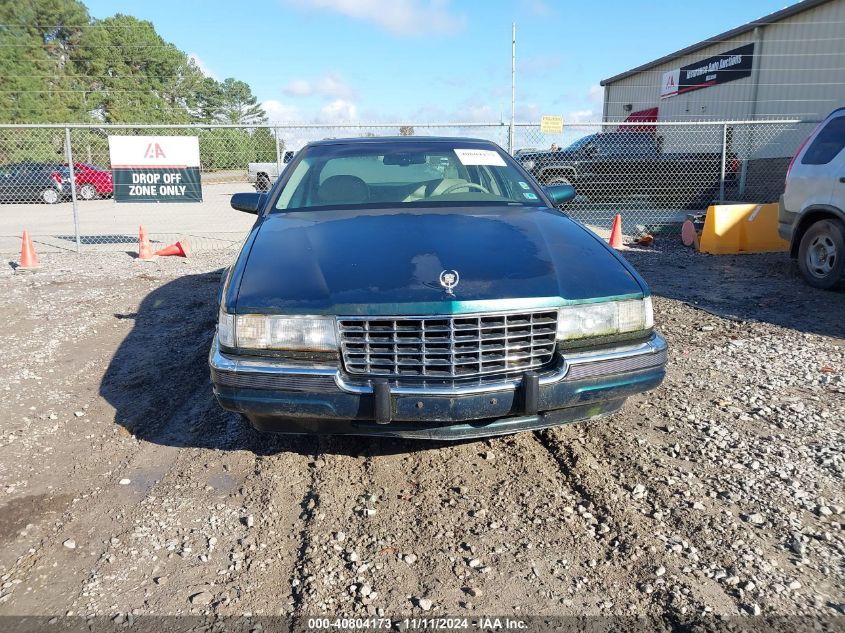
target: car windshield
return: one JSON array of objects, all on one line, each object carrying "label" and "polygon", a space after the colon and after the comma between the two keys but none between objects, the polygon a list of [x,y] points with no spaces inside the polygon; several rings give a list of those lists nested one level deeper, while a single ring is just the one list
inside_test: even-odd
[{"label": "car windshield", "polygon": [[506,205],[545,206],[536,188],[514,165],[511,158],[491,144],[474,141],[456,141],[452,143],[421,140],[417,142],[381,142],[343,143],[311,146],[301,152],[275,204],[275,210],[295,210],[440,206],[488,206]]},{"label": "car windshield", "polygon": [[589,143],[595,139],[597,135],[594,134],[590,134],[579,139],[574,142],[565,148],[566,151],[573,151],[581,148]]}]

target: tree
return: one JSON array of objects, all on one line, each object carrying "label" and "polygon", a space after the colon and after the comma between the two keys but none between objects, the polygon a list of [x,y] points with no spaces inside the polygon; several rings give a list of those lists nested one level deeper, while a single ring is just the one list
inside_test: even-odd
[{"label": "tree", "polygon": [[78,73],[85,82],[87,106],[95,118],[112,123],[146,122],[177,123],[189,121],[189,108],[195,98],[196,90],[202,79],[201,73],[190,63],[186,54],[160,37],[150,22],[142,21],[130,16],[120,14],[97,22],[94,28],[86,29],[83,33],[74,59]]},{"label": "tree", "polygon": [[212,123],[218,122],[218,118],[222,105],[222,92],[220,83],[210,77],[203,77],[198,86],[193,104],[192,115],[193,120],[197,122]]},{"label": "tree", "polygon": [[[276,138],[272,130],[266,127],[255,128],[252,134],[252,140],[254,155],[253,161],[258,162],[272,162],[276,160]],[[284,144],[280,138],[279,145],[280,152],[284,152]]]},{"label": "tree", "polygon": [[74,121],[86,119],[82,102],[82,93],[70,61],[84,29],[91,22],[86,6],[76,0],[29,0],[25,2],[0,2],[0,85],[4,86],[0,94],[0,122],[25,122]]},{"label": "tree", "polygon": [[85,5],[78,0],[0,0],[0,122],[40,123],[45,122],[173,123],[199,122],[252,124],[266,121],[266,115],[247,83],[231,78],[221,83],[205,75],[185,53],[161,37],[151,22],[120,14],[101,20],[92,20]]},{"label": "tree", "polygon": [[220,104],[217,117],[221,122],[236,124],[252,124],[266,122],[267,118],[266,113],[257,101],[257,97],[253,95],[250,86],[244,82],[230,77],[224,80],[220,85]]},{"label": "tree", "polygon": [[415,132],[413,126],[408,125],[404,125],[400,127],[399,132],[400,136],[413,136]]}]

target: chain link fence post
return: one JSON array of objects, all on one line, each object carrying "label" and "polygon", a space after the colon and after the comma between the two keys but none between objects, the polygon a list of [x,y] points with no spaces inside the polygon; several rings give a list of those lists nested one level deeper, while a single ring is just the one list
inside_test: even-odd
[{"label": "chain link fence post", "polygon": [[68,165],[70,180],[70,190],[72,204],[74,223],[74,233],[76,248],[76,252],[79,253],[81,249],[81,243],[78,212],[78,204],[76,190],[75,170],[71,145],[70,127],[65,127],[65,146],[66,160]]},{"label": "chain link fence post", "polygon": [[275,126],[274,130],[275,140],[276,158],[277,176],[281,171],[282,158],[281,154],[280,139],[279,128]]},{"label": "chain link fence post", "polygon": [[720,202],[725,202],[725,189],[726,167],[726,163],[728,138],[727,134],[728,126],[726,122],[722,126],[722,141],[721,164],[720,176],[719,197]]},{"label": "chain link fence post", "polygon": [[515,126],[513,120],[509,123],[508,146],[508,153],[512,156],[515,150],[514,145],[514,140]]}]

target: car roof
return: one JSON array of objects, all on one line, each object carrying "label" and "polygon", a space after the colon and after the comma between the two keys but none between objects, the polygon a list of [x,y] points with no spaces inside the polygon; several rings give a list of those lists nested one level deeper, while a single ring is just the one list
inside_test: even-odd
[{"label": "car roof", "polygon": [[327,139],[309,142],[307,146],[341,145],[362,144],[381,144],[388,143],[400,145],[406,144],[425,143],[440,143],[452,145],[456,143],[469,144],[467,143],[480,144],[498,147],[494,142],[484,139],[465,137],[423,136],[376,136],[374,137],[358,137]]}]

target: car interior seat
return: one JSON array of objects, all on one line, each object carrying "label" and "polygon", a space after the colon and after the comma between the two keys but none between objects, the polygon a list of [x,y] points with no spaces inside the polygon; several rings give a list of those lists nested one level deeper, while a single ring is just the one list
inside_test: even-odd
[{"label": "car interior seat", "polygon": [[328,178],[321,183],[317,191],[317,197],[320,202],[326,204],[360,204],[368,201],[370,196],[369,188],[365,182],[359,177],[348,175],[336,175]]}]

